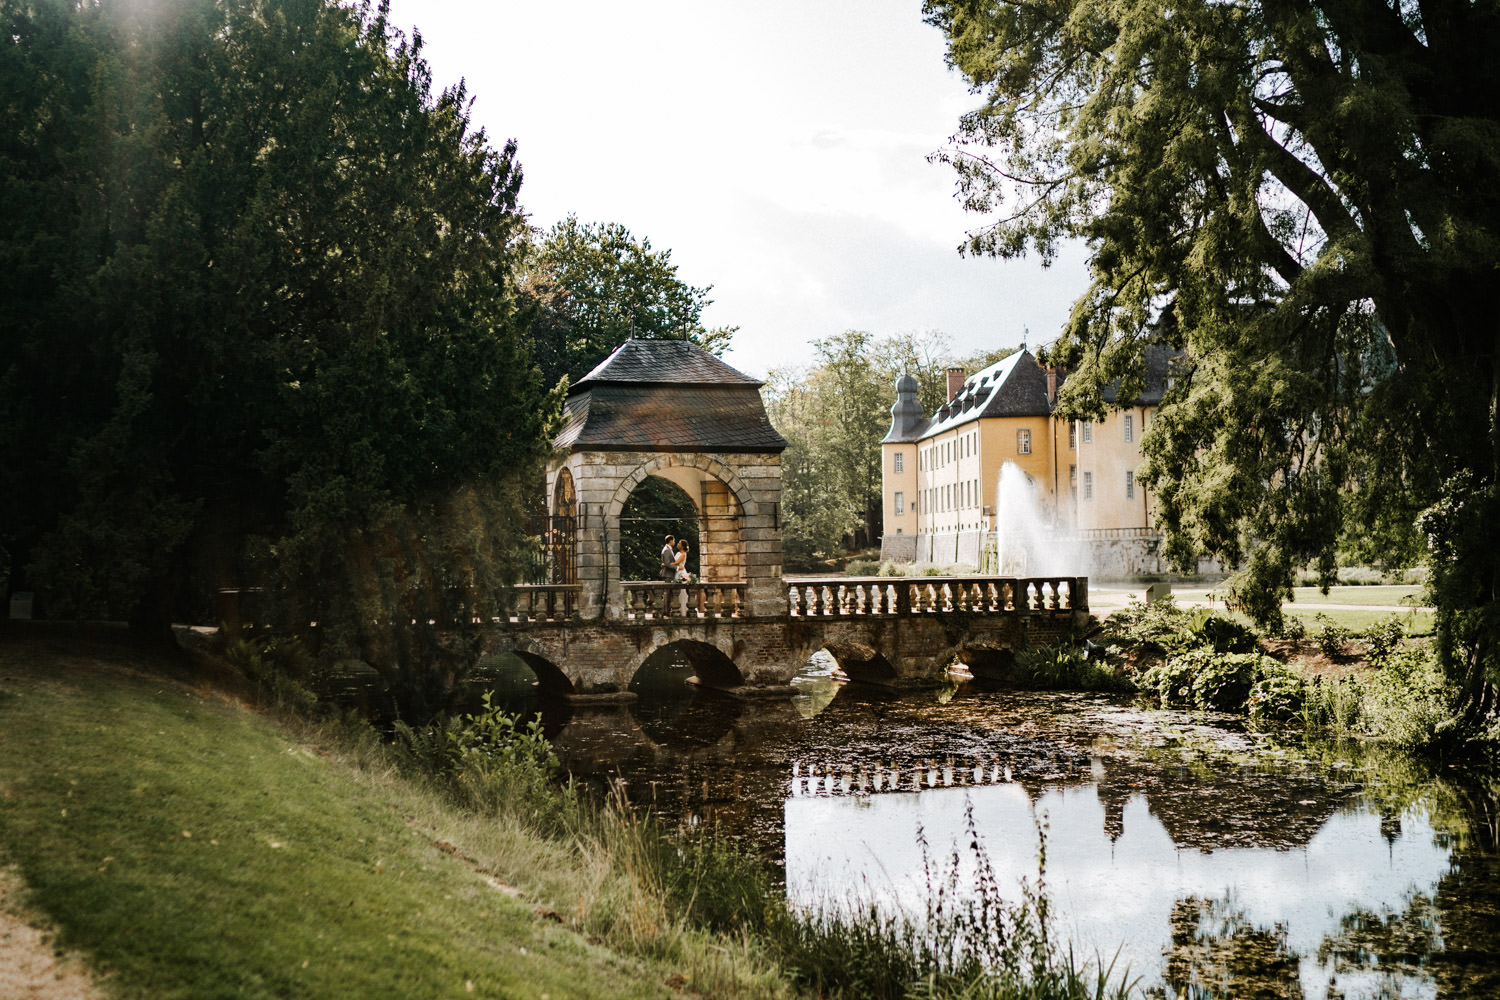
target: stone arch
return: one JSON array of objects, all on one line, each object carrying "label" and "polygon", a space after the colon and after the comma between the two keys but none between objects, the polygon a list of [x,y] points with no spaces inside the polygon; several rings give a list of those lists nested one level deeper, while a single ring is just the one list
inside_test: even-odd
[{"label": "stone arch", "polygon": [[539,690],[547,694],[564,695],[573,694],[575,690],[573,683],[562,669],[545,656],[537,652],[516,648],[513,654],[529,667],[537,677]]},{"label": "stone arch", "polygon": [[696,682],[707,688],[725,690],[745,686],[745,679],[732,657],[732,651],[711,643],[689,637],[667,634],[658,632],[652,636],[651,644],[631,659],[620,674],[628,686],[647,659],[661,650],[674,645],[692,668]]},{"label": "stone arch", "polygon": [[1015,652],[1009,645],[998,645],[982,643],[968,643],[953,651],[953,657],[968,670],[974,678],[1002,684],[1014,684],[1019,675]]},{"label": "stone arch", "polygon": [[759,512],[752,492],[735,470],[712,456],[701,454],[663,454],[643,462],[621,480],[609,502],[607,517],[617,519],[630,495],[645,478],[669,467],[696,468],[723,482],[737,501],[742,516],[753,516]]},{"label": "stone arch", "polygon": [[555,584],[572,584],[577,582],[577,551],[576,540],[578,524],[578,499],[573,476],[565,466],[557,471],[553,492],[551,521],[547,526],[546,542],[551,566],[551,582]]},{"label": "stone arch", "polygon": [[899,680],[899,672],[882,653],[870,646],[850,641],[831,641],[822,645],[833,657],[840,672],[850,681],[891,686]]},{"label": "stone arch", "polygon": [[[746,519],[756,514],[758,506],[753,493],[733,467],[709,455],[663,454],[643,461],[619,481],[607,508],[607,518],[618,534],[619,519],[630,496],[649,477],[655,475],[682,486],[670,473],[673,468],[693,472],[702,485],[698,496],[686,491],[698,510],[700,536],[695,542],[701,577],[706,582],[741,580],[746,577]],[[709,481],[719,486],[709,490]]]}]

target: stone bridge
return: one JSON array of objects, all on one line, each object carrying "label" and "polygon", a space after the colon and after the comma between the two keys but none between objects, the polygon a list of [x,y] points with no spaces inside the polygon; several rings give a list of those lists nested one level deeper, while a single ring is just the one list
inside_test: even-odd
[{"label": "stone bridge", "polygon": [[631,680],[649,657],[670,646],[693,668],[697,684],[748,696],[789,694],[791,680],[814,653],[826,649],[848,680],[889,685],[911,685],[932,681],[953,665],[962,665],[978,676],[1004,676],[1021,648],[1054,643],[1080,630],[1089,620],[1086,577],[1009,578],[977,577],[786,579],[783,614],[751,614],[742,582],[682,584],[624,581],[624,607],[619,615],[586,620],[579,615],[576,586],[522,586],[508,615],[493,621],[483,654],[513,653],[533,670],[543,691],[583,701],[628,698]]}]

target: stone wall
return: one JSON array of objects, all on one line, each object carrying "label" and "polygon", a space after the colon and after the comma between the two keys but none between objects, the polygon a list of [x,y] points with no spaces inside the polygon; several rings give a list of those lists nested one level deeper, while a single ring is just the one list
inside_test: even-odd
[{"label": "stone wall", "polygon": [[544,689],[581,696],[605,696],[625,692],[636,672],[652,653],[675,644],[691,663],[701,682],[716,689],[785,687],[814,653],[827,647],[852,679],[894,684],[919,683],[937,678],[955,659],[964,660],[985,651],[1014,650],[1061,641],[1087,620],[1087,612],[1020,613],[985,614],[955,613],[871,619],[831,618],[708,619],[696,622],[644,623],[609,621],[560,626],[496,627],[483,653],[515,652],[534,668]]}]

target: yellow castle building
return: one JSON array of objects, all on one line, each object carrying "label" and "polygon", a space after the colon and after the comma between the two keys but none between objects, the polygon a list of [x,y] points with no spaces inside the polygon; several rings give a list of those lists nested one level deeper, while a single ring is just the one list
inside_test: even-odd
[{"label": "yellow castle building", "polygon": [[1175,352],[1165,347],[1148,350],[1143,392],[1136,399],[1120,400],[1113,386],[1104,392],[1111,409],[1104,421],[1069,421],[1053,415],[1062,374],[1043,368],[1025,348],[972,375],[949,369],[947,402],[929,417],[916,401],[918,382],[908,375],[897,379],[890,431],[882,441],[884,525],[881,559],[973,567],[988,572],[1013,571],[996,563],[1019,533],[1022,547],[1031,552],[1031,572],[1061,572],[1063,567],[1037,568],[1059,560],[1084,561],[1109,576],[1161,571],[1158,535],[1152,523],[1152,498],[1137,479],[1141,439],[1168,386]]}]

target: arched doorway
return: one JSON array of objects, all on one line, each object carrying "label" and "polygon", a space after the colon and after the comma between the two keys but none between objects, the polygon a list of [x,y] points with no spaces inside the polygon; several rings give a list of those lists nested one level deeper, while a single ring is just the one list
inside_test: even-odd
[{"label": "arched doorway", "polygon": [[554,584],[573,584],[577,582],[577,558],[576,541],[578,526],[578,503],[573,478],[568,469],[564,468],[559,470],[554,488],[553,513],[547,532],[547,543],[549,562],[551,567],[550,582]]},{"label": "arched doorway", "polygon": [[700,523],[698,509],[689,495],[681,486],[663,477],[652,475],[642,480],[631,493],[622,510],[619,521],[620,541],[619,578],[623,580],[657,580],[660,575],[660,554],[666,534],[689,542],[688,571],[696,575],[700,572]]}]

